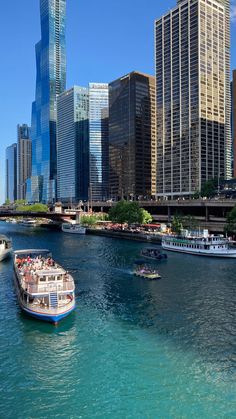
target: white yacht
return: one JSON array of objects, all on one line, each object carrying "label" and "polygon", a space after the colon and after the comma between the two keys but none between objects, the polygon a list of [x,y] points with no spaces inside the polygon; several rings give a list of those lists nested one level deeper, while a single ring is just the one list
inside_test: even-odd
[{"label": "white yacht", "polygon": [[14,265],[16,290],[19,303],[23,311],[27,314],[35,318],[55,324],[68,315],[75,309],[75,284],[72,276],[53,260],[49,250],[39,249],[28,249],[26,250],[19,250],[14,252]]},{"label": "white yacht", "polygon": [[4,235],[0,235],[0,261],[1,261],[5,259],[11,255],[12,251],[12,243],[10,239]]},{"label": "white yacht", "polygon": [[213,235],[209,234],[208,230],[205,230],[201,233],[190,233],[186,231],[185,234],[179,236],[173,235],[169,235],[163,236],[162,241],[162,248],[166,250],[185,253],[194,255],[205,256],[219,257],[226,258],[236,258],[236,249],[231,244],[229,240],[222,235]]},{"label": "white yacht", "polygon": [[62,226],[62,231],[66,233],[77,234],[86,234],[86,228],[82,226],[79,224],[63,223]]}]

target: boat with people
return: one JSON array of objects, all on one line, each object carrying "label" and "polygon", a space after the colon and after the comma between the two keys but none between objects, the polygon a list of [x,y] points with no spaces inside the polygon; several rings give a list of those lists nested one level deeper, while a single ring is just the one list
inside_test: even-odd
[{"label": "boat with people", "polygon": [[167,255],[163,253],[158,249],[154,248],[144,248],[146,249],[142,249],[141,254],[143,257],[155,260],[165,260],[167,259]]},{"label": "boat with people", "polygon": [[209,234],[208,230],[203,230],[203,232],[189,232],[186,230],[180,235],[167,235],[163,236],[162,241],[162,248],[166,250],[190,254],[194,255],[227,258],[236,258],[236,248],[231,244],[230,240],[222,235],[217,235]]},{"label": "boat with people", "polygon": [[1,261],[7,258],[11,255],[12,251],[12,241],[8,237],[4,235],[0,235],[0,261]]},{"label": "boat with people", "polygon": [[153,280],[160,279],[161,277],[157,270],[155,270],[148,266],[144,265],[138,265],[135,269],[134,273],[136,276],[151,280]]},{"label": "boat with people", "polygon": [[37,319],[56,324],[71,313],[75,307],[75,286],[73,277],[61,266],[55,262],[50,251],[46,249],[27,249],[23,250],[18,250],[14,252],[14,260],[15,284],[17,296],[21,309],[27,314]]},{"label": "boat with people", "polygon": [[62,231],[66,233],[77,234],[86,234],[86,228],[81,225],[81,224],[63,223],[62,226]]}]

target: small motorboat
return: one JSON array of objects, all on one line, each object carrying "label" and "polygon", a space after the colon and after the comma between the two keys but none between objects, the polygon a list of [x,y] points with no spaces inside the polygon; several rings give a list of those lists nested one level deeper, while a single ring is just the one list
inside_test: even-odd
[{"label": "small motorboat", "polygon": [[147,279],[152,280],[160,279],[161,277],[159,273],[155,270],[149,267],[142,265],[138,265],[135,270],[134,274],[137,276]]},{"label": "small motorboat", "polygon": [[146,248],[141,251],[141,256],[147,258],[155,260],[165,260],[167,259],[167,255],[163,253],[158,249],[154,248]]}]

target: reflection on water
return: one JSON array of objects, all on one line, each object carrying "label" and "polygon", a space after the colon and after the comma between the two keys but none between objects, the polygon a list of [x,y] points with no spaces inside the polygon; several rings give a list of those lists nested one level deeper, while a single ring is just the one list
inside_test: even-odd
[{"label": "reflection on water", "polygon": [[47,247],[52,250],[55,259],[72,272],[76,282],[77,308],[75,312],[56,327],[29,319],[20,312],[14,293],[11,262],[0,263],[0,290],[2,301],[0,316],[0,389],[3,395],[0,402],[0,417],[35,418],[55,417],[64,418],[111,418],[157,418],[179,417],[184,418],[234,417],[236,413],[235,406],[236,387],[235,383],[236,363],[235,347],[236,325],[235,319],[236,295],[235,260],[219,260],[169,253],[168,262],[158,263],[158,268],[163,278],[159,281],[148,281],[132,276],[133,264],[144,244],[90,236],[78,237],[57,232],[50,232],[0,224],[0,232],[8,233],[13,239],[14,248]]}]

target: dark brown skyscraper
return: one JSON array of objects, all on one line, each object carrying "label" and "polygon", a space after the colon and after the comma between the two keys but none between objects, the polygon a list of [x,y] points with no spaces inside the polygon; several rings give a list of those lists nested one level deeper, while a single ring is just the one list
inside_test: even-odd
[{"label": "dark brown skyscraper", "polygon": [[109,177],[110,193],[111,197],[150,197],[156,193],[156,147],[155,124],[155,77],[137,72],[132,72],[109,84],[109,154],[110,170]]}]

